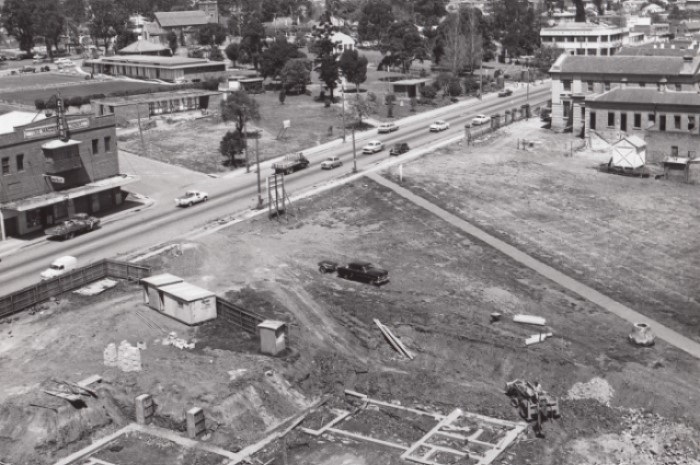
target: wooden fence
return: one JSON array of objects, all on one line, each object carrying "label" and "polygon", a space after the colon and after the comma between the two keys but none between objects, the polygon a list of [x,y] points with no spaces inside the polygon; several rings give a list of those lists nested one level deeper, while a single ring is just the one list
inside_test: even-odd
[{"label": "wooden fence", "polygon": [[257,335],[257,326],[265,320],[268,319],[263,316],[249,311],[242,308],[217,296],[216,298],[217,318],[221,318],[226,322],[234,325],[253,335]]},{"label": "wooden fence", "polygon": [[19,312],[64,293],[81,287],[94,281],[108,277],[130,280],[138,280],[150,275],[150,267],[140,266],[125,262],[105,259],[71,271],[58,277],[43,281],[0,298],[0,318]]}]

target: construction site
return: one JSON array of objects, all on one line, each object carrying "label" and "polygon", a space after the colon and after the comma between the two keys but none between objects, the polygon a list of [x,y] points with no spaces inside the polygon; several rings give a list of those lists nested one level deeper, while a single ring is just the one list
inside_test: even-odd
[{"label": "construction site", "polygon": [[[681,341],[664,336],[676,332],[694,344],[700,342],[700,295],[694,283],[700,268],[694,229],[698,225],[698,185],[599,173],[594,155],[566,150],[568,135],[552,134],[532,119],[407,162],[294,201],[292,212],[274,220],[261,215],[189,240],[179,240],[137,262],[150,270],[150,278],[139,281],[115,280],[99,292],[66,293],[0,321],[0,462],[5,465],[200,465],[229,464],[274,465],[469,464],[550,465],[571,464],[700,465],[700,362]],[[465,230],[462,220],[576,281],[564,286]],[[380,286],[346,279],[318,267],[321,261],[342,265],[361,260],[388,271],[389,280]],[[595,290],[652,320],[637,326],[571,289],[575,285]],[[167,303],[182,281],[198,288],[201,307]],[[212,312],[210,298],[239,313]],[[190,307],[196,325],[178,313]]]}]

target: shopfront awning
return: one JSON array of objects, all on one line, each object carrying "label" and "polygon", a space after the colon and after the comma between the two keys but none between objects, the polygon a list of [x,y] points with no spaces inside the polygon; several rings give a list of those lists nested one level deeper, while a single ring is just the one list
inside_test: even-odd
[{"label": "shopfront awning", "polygon": [[67,141],[63,141],[59,139],[54,139],[42,145],[42,149],[47,150],[53,150],[67,147],[81,144],[81,141],[74,140],[70,139]]},{"label": "shopfront awning", "polygon": [[24,199],[6,203],[0,206],[3,211],[7,210],[21,212],[35,209],[60,203],[67,200],[81,197],[97,193],[136,182],[140,179],[138,176],[130,175],[118,175],[90,183],[82,186]]}]

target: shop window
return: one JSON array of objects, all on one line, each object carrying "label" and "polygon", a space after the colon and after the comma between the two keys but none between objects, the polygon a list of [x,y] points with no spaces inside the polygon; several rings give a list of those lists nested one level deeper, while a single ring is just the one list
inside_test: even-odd
[{"label": "shop window", "polygon": [[40,209],[36,209],[32,210],[28,210],[26,213],[26,223],[29,228],[33,228],[37,227],[41,225],[41,220]]},{"label": "shop window", "polygon": [[688,123],[687,128],[690,132],[691,131],[695,129],[695,116],[688,116]]},{"label": "shop window", "polygon": [[17,171],[19,172],[23,172],[24,170],[24,154],[18,154],[16,157],[16,161]]},{"label": "shop window", "polygon": [[106,136],[104,139],[104,144],[105,152],[107,152],[111,151],[111,138],[110,136]]},{"label": "shop window", "polygon": [[92,152],[93,154],[97,154],[98,152],[99,139],[92,139]]},{"label": "shop window", "polygon": [[674,115],[674,129],[681,129],[681,116],[679,115]]},{"label": "shop window", "polygon": [[10,158],[8,157],[3,157],[1,160],[1,165],[2,175],[9,175],[10,173]]},{"label": "shop window", "polygon": [[637,129],[641,128],[641,115],[640,113],[636,113],[634,114],[633,123],[633,127]]},{"label": "shop window", "polygon": [[615,113],[613,112],[608,112],[607,119],[607,126],[610,127],[614,127],[615,125]]}]

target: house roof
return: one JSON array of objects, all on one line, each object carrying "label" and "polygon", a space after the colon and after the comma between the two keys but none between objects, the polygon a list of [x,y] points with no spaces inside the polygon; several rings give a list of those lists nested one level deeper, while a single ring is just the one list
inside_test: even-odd
[{"label": "house roof", "polygon": [[165,34],[165,31],[155,22],[144,22],[143,26],[144,30],[145,31],[150,35],[156,36]]},{"label": "house roof", "polygon": [[203,10],[194,10],[190,11],[164,12],[155,12],[154,15],[157,22],[161,27],[176,27],[197,26],[206,24],[210,22],[210,18]]},{"label": "house roof", "polygon": [[94,99],[91,101],[106,105],[114,106],[129,105],[139,103],[147,103],[157,101],[161,101],[174,99],[203,97],[221,94],[217,91],[210,91],[199,89],[180,89],[171,91],[139,94],[115,97],[108,97],[100,99]]},{"label": "house roof", "polygon": [[12,111],[2,115],[0,115],[0,134],[12,133],[16,127],[27,125],[27,124],[45,119],[47,118],[44,113],[20,111]]},{"label": "house roof", "polygon": [[691,61],[685,61],[684,57],[672,56],[580,56],[563,54],[556,60],[549,73],[627,75],[625,76],[642,75],[672,76],[677,75],[692,75],[697,74],[700,63],[700,57],[694,55]]},{"label": "house roof", "polygon": [[636,148],[643,148],[646,146],[646,142],[644,140],[637,136],[633,135],[629,135],[618,141],[613,144],[613,146],[626,142],[630,144]]},{"label": "house roof", "polygon": [[149,284],[155,287],[172,284],[185,281],[183,279],[171,274],[167,273],[157,275],[144,278],[142,278],[141,281],[143,283]]},{"label": "house roof", "polygon": [[141,39],[130,44],[123,48],[118,51],[119,54],[140,54],[147,53],[160,52],[170,50],[168,47],[151,42],[146,40]]},{"label": "house roof", "polygon": [[617,88],[604,93],[586,98],[586,105],[590,102],[594,107],[596,103],[629,104],[639,103],[651,106],[691,106],[700,108],[700,94],[695,92],[662,92],[655,89],[641,88]]},{"label": "house roof", "polygon": [[188,302],[204,299],[215,296],[215,293],[186,282],[177,283],[158,287],[163,293],[168,294],[176,298],[176,299]]},{"label": "house roof", "polygon": [[659,47],[655,48],[650,46],[627,46],[629,47],[624,47],[617,52],[616,56],[669,56],[682,57],[689,54],[695,54],[697,51],[681,48]]}]

